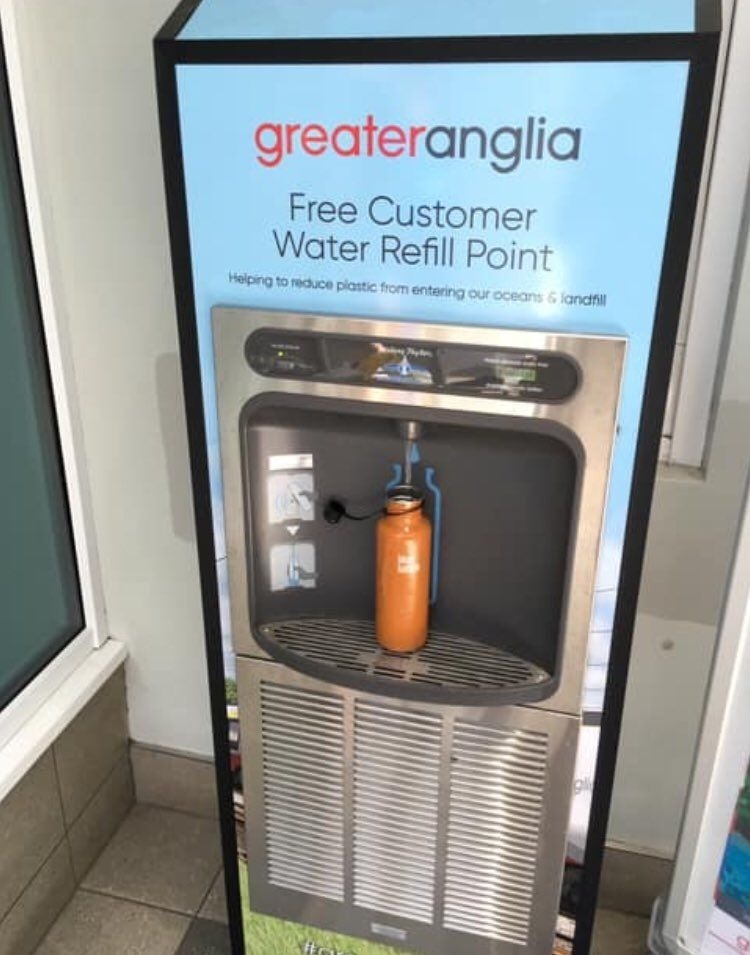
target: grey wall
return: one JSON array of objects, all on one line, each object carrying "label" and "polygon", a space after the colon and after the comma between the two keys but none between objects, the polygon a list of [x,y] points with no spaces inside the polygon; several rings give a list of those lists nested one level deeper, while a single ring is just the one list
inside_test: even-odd
[{"label": "grey wall", "polygon": [[670,468],[661,470],[656,489],[649,531],[609,835],[615,841],[667,855],[674,850],[693,754],[727,576],[730,566],[750,459],[750,256],[745,249],[738,259],[738,286],[724,377],[705,471],[699,473]]}]

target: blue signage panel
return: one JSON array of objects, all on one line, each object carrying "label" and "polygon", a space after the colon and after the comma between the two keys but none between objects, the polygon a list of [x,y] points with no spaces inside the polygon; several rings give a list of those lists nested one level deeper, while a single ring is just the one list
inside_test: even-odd
[{"label": "blue signage panel", "polygon": [[[214,305],[229,305],[420,321],[625,336],[629,343],[591,635],[584,710],[601,711],[625,522],[681,129],[689,63],[673,61],[355,65],[227,65],[181,64],[176,67],[195,301],[203,379],[220,581],[224,561],[220,469],[210,318]],[[530,32],[528,9],[547,10],[555,30],[617,29],[595,3],[525,3],[504,5],[509,30]],[[689,29],[686,3],[618,5],[621,29],[649,28]],[[577,787],[568,855],[580,861],[585,845],[590,785]],[[232,7],[228,1],[213,0],[200,7],[184,35],[206,35]],[[597,740],[583,730],[580,778],[592,778]],[[306,29],[302,6],[288,4],[295,32]],[[439,8],[428,21],[453,32]],[[276,5],[255,4],[258,31],[264,30],[262,12]],[[390,3],[381,6],[384,31]]]},{"label": "blue signage panel", "polygon": [[203,0],[182,30],[180,39],[214,39],[403,37],[410,36],[564,35],[691,32],[695,27],[695,0],[518,0],[412,0],[405,6],[402,0],[352,1],[347,5],[335,0]]}]

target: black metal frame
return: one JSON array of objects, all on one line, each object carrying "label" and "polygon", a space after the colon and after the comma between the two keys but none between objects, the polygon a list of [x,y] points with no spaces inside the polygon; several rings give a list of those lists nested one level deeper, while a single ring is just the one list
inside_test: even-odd
[{"label": "black metal frame", "polygon": [[[645,544],[663,420],[703,162],[718,47],[719,13],[715,0],[696,0],[696,33],[510,37],[442,37],[370,39],[180,40],[176,39],[201,0],[183,0],[154,40],[164,168],[191,460],[217,770],[225,858],[236,858],[220,627],[205,432],[178,107],[175,65],[187,63],[288,64],[577,61],[689,61],[689,76],[640,422],[627,518],[589,828],[587,838],[573,955],[587,955],[590,947],[610,803]],[[237,865],[224,866],[234,954],[244,955]]]}]

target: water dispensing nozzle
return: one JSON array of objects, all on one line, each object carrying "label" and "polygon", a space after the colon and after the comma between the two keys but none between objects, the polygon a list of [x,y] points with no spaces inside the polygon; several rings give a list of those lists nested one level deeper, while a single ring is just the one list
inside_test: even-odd
[{"label": "water dispensing nozzle", "polygon": [[[421,455],[418,444],[423,432],[423,427],[420,422],[412,420],[399,420],[397,423],[398,431],[404,442],[404,456],[403,475],[401,465],[393,465],[393,478],[386,486],[387,492],[401,485],[413,488],[413,465],[421,462]],[[438,598],[440,570],[440,557],[442,532],[443,500],[441,489],[437,483],[435,467],[424,466],[424,480],[427,491],[433,496],[433,539],[431,565],[430,603],[434,604]]]},{"label": "water dispensing nozzle", "polygon": [[404,441],[404,482],[407,486],[412,484],[412,465],[419,461],[419,453],[417,444],[422,432],[422,427],[421,423],[412,420],[398,421],[398,429],[400,434]]}]

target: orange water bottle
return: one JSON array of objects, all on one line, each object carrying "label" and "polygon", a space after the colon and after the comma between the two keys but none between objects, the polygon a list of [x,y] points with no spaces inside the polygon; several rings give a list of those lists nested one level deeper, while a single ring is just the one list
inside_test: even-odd
[{"label": "orange water bottle", "polygon": [[384,516],[379,519],[376,531],[376,609],[375,626],[377,640],[382,647],[390,652],[407,653],[420,649],[427,640],[428,626],[432,530],[430,521],[423,512],[423,496],[409,484],[393,487],[389,492]]}]

